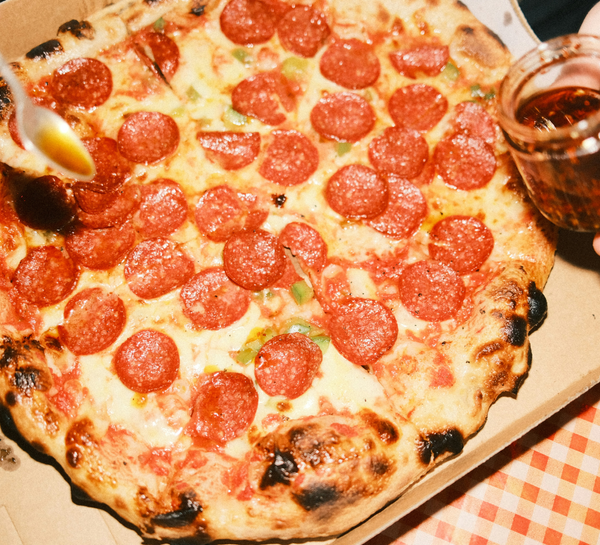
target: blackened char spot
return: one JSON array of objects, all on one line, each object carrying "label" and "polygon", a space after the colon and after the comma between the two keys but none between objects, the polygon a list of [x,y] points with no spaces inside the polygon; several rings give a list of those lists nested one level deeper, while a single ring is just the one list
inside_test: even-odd
[{"label": "blackened char spot", "polygon": [[4,120],[7,113],[12,102],[12,98],[9,87],[4,81],[5,80],[0,79],[0,120]]},{"label": "blackened char spot", "polygon": [[58,28],[58,33],[70,33],[74,36],[79,39],[93,39],[95,33],[93,27],[89,22],[85,21],[79,21],[74,19],[65,23]]},{"label": "blackened char spot", "polygon": [[37,60],[46,59],[55,54],[63,51],[63,47],[59,40],[55,39],[51,39],[35,47],[25,54],[27,58],[33,60]]},{"label": "blackened char spot", "polygon": [[17,350],[13,347],[9,345],[5,345],[3,354],[0,358],[0,369],[2,368],[9,367],[17,363],[19,355]]},{"label": "blackened char spot", "polygon": [[8,391],[5,397],[5,403],[7,407],[11,407],[15,406],[17,402],[17,398],[16,394],[12,391]]},{"label": "blackened char spot", "polygon": [[23,187],[15,202],[15,210],[21,221],[30,228],[45,230],[56,231],[67,225],[73,218],[75,214],[75,204],[65,188],[61,180],[54,176],[43,176],[33,180]]},{"label": "blackened char spot", "polygon": [[194,493],[187,493],[181,496],[180,508],[175,511],[157,515],[152,520],[154,525],[166,528],[182,528],[192,523],[198,514],[202,512],[202,507],[198,501],[197,501]]},{"label": "blackened char spot", "polygon": [[191,9],[191,13],[196,16],[202,16],[204,13],[206,5],[199,4],[201,5],[196,5]]},{"label": "blackened char spot", "polygon": [[534,330],[539,327],[547,314],[548,308],[547,300],[541,290],[538,289],[535,282],[531,282],[528,291],[528,305],[529,307],[527,317],[530,331]]},{"label": "blackened char spot", "polygon": [[444,453],[448,452],[452,454],[457,454],[461,452],[464,446],[464,440],[461,433],[456,429],[452,428],[441,432],[430,433],[419,445],[421,459],[424,464],[428,464],[434,459]]},{"label": "blackened char spot", "polygon": [[370,459],[369,464],[369,469],[375,476],[379,477],[383,476],[389,472],[392,467],[392,463],[386,458],[382,456],[375,456]]},{"label": "blackened char spot", "polygon": [[275,449],[273,462],[269,465],[262,478],[260,484],[260,489],[263,490],[277,484],[289,485],[298,472],[298,467],[292,454],[288,452],[282,452]]},{"label": "blackened char spot", "polygon": [[41,373],[39,369],[32,367],[24,367],[16,369],[13,377],[12,382],[15,387],[23,393],[28,394],[35,389],[39,390],[43,388],[42,384]]},{"label": "blackened char spot", "polygon": [[527,338],[528,330],[528,326],[527,322],[524,318],[517,315],[515,315],[506,320],[505,327],[503,328],[503,332],[505,340],[512,345],[519,347],[524,345]]},{"label": "blackened char spot", "polygon": [[313,511],[327,504],[336,502],[341,496],[336,488],[326,484],[318,484],[294,494],[294,498],[301,507],[307,511]]}]

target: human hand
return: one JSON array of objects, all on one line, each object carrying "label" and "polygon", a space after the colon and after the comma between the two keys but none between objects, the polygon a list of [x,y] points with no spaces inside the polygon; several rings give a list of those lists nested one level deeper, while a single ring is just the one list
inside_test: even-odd
[{"label": "human hand", "polygon": [[[598,3],[589,11],[580,28],[579,32],[583,34],[600,35],[600,3]],[[594,238],[593,247],[596,253],[600,256],[600,232],[598,232]]]}]

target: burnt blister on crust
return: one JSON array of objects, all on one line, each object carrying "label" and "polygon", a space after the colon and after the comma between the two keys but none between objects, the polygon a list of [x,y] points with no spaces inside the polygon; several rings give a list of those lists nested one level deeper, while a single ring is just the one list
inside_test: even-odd
[{"label": "burnt blister on crust", "polygon": [[535,282],[531,282],[528,289],[528,310],[527,319],[530,331],[537,329],[541,324],[546,316],[548,311],[548,306],[546,298],[540,289],[538,289]]},{"label": "burnt blister on crust", "polygon": [[274,486],[277,484],[289,485],[298,472],[298,467],[291,452],[282,452],[277,449],[271,455],[273,459],[272,463],[268,466],[261,480],[260,485],[261,490]]},{"label": "burnt blister on crust", "polygon": [[454,428],[450,428],[441,432],[436,432],[428,433],[424,439],[423,437],[418,445],[421,461],[427,465],[441,455],[447,453],[454,455],[458,454],[463,451],[464,443],[464,439],[460,431]]},{"label": "burnt blister on crust", "polygon": [[342,495],[335,487],[328,484],[321,483],[306,488],[297,493],[292,494],[295,500],[305,511],[313,511],[326,506],[327,505],[337,503],[342,497]]},{"label": "burnt blister on crust", "polygon": [[7,116],[12,104],[12,95],[8,86],[4,80],[0,77],[0,121],[4,120]]},{"label": "burnt blister on crust", "polygon": [[79,21],[75,19],[72,19],[59,27],[58,32],[59,34],[63,33],[64,34],[69,33],[79,39],[85,39],[92,40],[95,35],[94,29],[90,23],[86,21]]},{"label": "burnt blister on crust", "polygon": [[375,431],[379,439],[386,445],[390,445],[396,443],[399,439],[399,434],[397,429],[390,421],[380,417],[376,413],[366,410],[361,412],[361,417],[365,423]]},{"label": "burnt blister on crust", "polygon": [[51,39],[33,48],[25,55],[27,59],[36,60],[40,60],[47,59],[56,54],[61,53],[64,51],[63,47],[61,43],[58,39]]},{"label": "burnt blister on crust", "polygon": [[502,329],[503,336],[506,341],[513,346],[520,347],[524,346],[528,335],[528,324],[526,319],[518,315],[514,315],[506,319],[504,327]]},{"label": "burnt blister on crust", "polygon": [[193,523],[198,515],[203,511],[202,506],[196,497],[196,495],[193,491],[189,491],[180,496],[179,508],[173,511],[156,515],[152,519],[152,524],[164,528],[183,528]]}]

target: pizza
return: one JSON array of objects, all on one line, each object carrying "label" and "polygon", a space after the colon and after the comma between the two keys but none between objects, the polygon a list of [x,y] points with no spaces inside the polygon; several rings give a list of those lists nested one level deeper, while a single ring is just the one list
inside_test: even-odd
[{"label": "pizza", "polygon": [[542,322],[547,306],[542,291],[552,267],[556,232],[531,205],[496,122],[496,90],[512,59],[506,47],[460,3],[447,0],[324,0],[290,3],[279,0],[123,0],[81,21],[67,21],[52,38],[12,64],[34,101],[59,113],[72,126],[94,159],[97,175],[88,182],[68,178],[22,148],[9,89],[0,86],[0,314],[1,318],[0,401],[25,440],[58,461],[74,485],[136,527],[144,538],[169,541],[176,538],[250,540],[316,538],[343,533],[380,509],[442,461],[461,452],[466,441],[483,426],[491,404],[502,394],[515,394],[532,361],[528,336]]}]

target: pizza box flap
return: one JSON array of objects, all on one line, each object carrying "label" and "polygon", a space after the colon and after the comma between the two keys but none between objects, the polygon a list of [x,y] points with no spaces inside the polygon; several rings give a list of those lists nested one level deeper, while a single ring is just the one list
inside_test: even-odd
[{"label": "pizza box flap", "polygon": [[[482,430],[468,442],[462,454],[443,464],[410,489],[398,500],[365,522],[339,538],[319,542],[347,545],[363,543],[521,436],[600,380],[600,359],[596,355],[600,309],[600,258],[592,252],[592,235],[561,232],[555,267],[545,290],[549,305],[549,313],[544,325],[531,336],[533,355],[532,369],[516,397],[505,396],[495,403]],[[136,532],[104,509],[100,509],[74,494],[60,470],[29,447],[15,443],[9,429],[4,424],[0,438],[0,458],[9,447],[18,461],[13,471],[0,469],[0,544],[9,545],[140,545],[141,539]],[[39,44],[56,36],[57,28],[66,21],[83,18],[107,4],[107,0],[7,0],[0,4],[0,49],[7,58],[13,59]],[[493,0],[493,10],[488,0],[464,0],[475,15],[503,39],[516,57],[535,46],[535,37],[519,10],[515,0]]]}]

